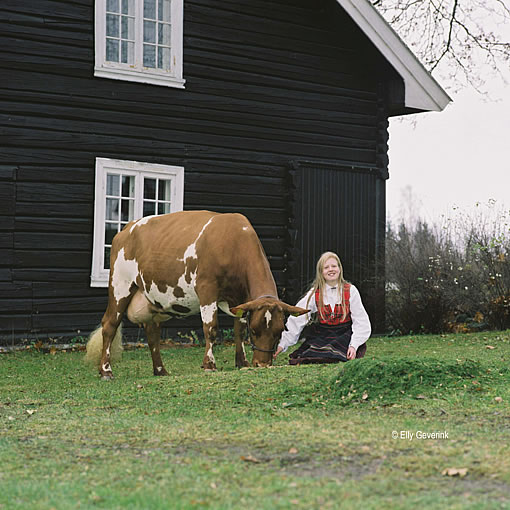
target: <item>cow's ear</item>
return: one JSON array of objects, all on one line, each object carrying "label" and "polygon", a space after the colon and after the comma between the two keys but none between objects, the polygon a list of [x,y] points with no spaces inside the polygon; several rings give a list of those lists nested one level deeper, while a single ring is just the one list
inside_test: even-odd
[{"label": "cow's ear", "polygon": [[309,312],[310,310],[286,304],[287,303],[282,303],[282,308],[285,313],[296,317],[304,314]]},{"label": "cow's ear", "polygon": [[237,317],[241,318],[242,317],[247,313],[256,309],[258,305],[257,306],[257,301],[248,301],[250,302],[243,303],[235,307],[231,308],[230,307],[230,312]]}]

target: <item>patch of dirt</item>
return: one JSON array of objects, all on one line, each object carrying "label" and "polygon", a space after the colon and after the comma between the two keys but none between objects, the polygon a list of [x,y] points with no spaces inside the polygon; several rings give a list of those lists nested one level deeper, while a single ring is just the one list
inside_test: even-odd
[{"label": "patch of dirt", "polygon": [[195,443],[186,447],[181,446],[172,450],[176,457],[193,456],[195,451],[202,459],[208,459],[217,461],[226,460],[234,461],[238,459],[243,460],[248,464],[265,466],[292,477],[325,478],[341,480],[348,478],[354,478],[359,479],[377,472],[379,468],[384,462],[388,462],[387,458],[373,458],[369,455],[360,453],[355,456],[348,456],[336,455],[332,456],[324,455],[310,456],[299,453],[277,452],[258,447],[254,448],[222,444],[212,443]]},{"label": "patch of dirt", "polygon": [[357,455],[356,457],[346,456],[339,456],[323,459],[318,459],[295,456],[283,456],[278,460],[280,470],[291,476],[315,478],[331,478],[341,480],[348,478],[352,478],[359,479],[377,472],[379,468],[385,461],[385,459],[379,458],[372,458],[366,455]]}]

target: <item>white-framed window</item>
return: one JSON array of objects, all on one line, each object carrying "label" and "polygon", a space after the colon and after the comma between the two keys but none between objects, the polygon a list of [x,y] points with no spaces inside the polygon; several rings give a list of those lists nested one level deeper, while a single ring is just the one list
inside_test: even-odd
[{"label": "white-framed window", "polygon": [[111,245],[114,236],[130,221],[146,216],[163,214],[183,210],[184,174],[184,167],[102,158],[96,158],[95,204],[94,209],[94,238],[92,258],[91,287],[106,287],[108,283]]},{"label": "white-framed window", "polygon": [[185,82],[182,77],[183,33],[183,0],[95,0],[95,62],[94,75],[98,77],[140,82],[182,88]]}]

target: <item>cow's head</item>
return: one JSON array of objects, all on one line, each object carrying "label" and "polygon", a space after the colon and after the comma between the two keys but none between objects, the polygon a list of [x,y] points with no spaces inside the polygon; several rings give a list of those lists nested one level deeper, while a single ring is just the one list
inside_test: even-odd
[{"label": "cow's head", "polygon": [[268,366],[272,364],[273,356],[285,326],[286,315],[291,315],[298,316],[308,312],[309,310],[289,305],[274,298],[261,298],[244,303],[229,310],[239,318],[246,318],[250,341],[253,349],[253,358],[252,362],[253,366]]}]

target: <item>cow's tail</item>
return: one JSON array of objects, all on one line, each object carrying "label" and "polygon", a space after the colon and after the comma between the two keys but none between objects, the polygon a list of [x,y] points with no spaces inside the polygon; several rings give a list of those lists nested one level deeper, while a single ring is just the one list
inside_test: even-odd
[{"label": "cow's tail", "polygon": [[[102,327],[100,326],[90,334],[86,347],[85,361],[94,365],[99,366],[102,355],[103,342]],[[122,342],[122,324],[120,324],[111,345],[110,352],[110,360],[113,362],[120,360],[123,351]]]}]

